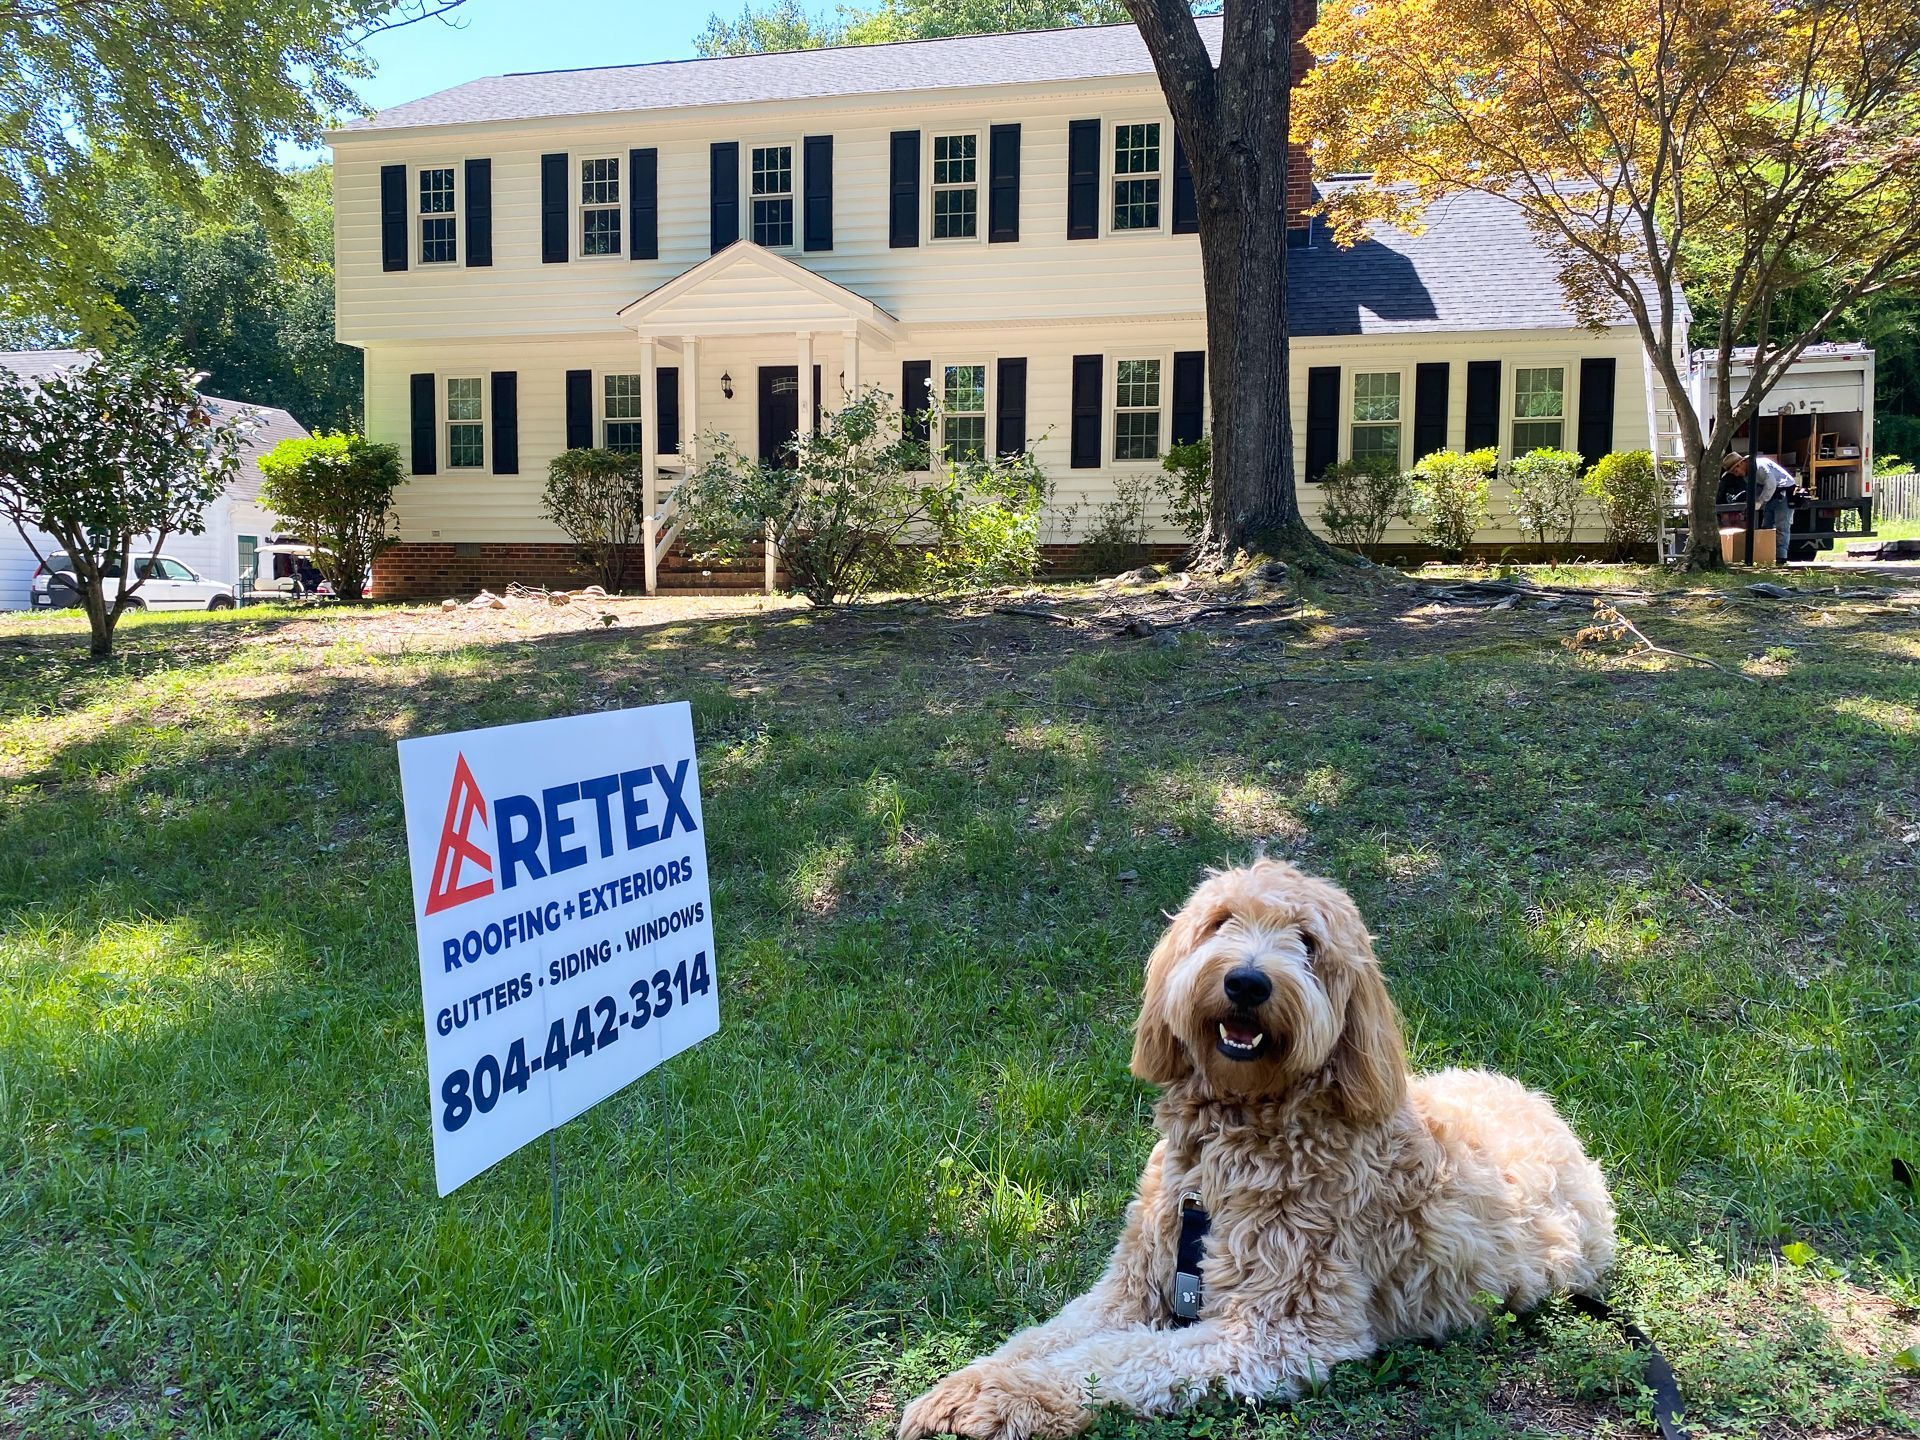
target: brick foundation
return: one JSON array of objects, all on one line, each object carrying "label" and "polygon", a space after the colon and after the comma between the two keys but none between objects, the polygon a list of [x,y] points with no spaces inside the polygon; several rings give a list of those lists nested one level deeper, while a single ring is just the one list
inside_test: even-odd
[{"label": "brick foundation", "polygon": [[[405,542],[384,552],[374,563],[372,598],[383,600],[436,600],[447,597],[468,598],[482,589],[501,592],[511,583],[555,589],[578,588],[597,582],[592,572],[579,562],[576,548],[569,544],[469,542],[453,543]],[[660,566],[660,590],[677,593],[690,591],[729,592],[758,589],[762,585],[763,561],[757,547],[751,558],[732,566],[702,566],[691,563],[679,549],[669,555]],[[644,591],[644,547],[628,547],[622,591],[636,594]]]}]

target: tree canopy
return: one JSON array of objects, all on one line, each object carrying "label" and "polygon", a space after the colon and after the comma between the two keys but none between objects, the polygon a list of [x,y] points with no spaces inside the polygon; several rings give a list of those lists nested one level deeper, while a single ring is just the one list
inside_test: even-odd
[{"label": "tree canopy", "polygon": [[884,0],[877,6],[840,5],[815,11],[798,0],[769,0],[759,6],[748,0],[735,21],[714,13],[696,42],[700,55],[735,55],[859,44],[1124,22],[1128,17],[1122,0]]}]

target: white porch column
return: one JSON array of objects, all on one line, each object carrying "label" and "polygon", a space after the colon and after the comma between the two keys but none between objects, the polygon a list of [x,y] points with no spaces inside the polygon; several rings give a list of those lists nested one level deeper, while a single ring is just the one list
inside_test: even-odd
[{"label": "white porch column", "polygon": [[850,400],[859,394],[861,384],[859,370],[859,336],[857,329],[848,332],[844,339],[844,381],[843,386],[846,398]]},{"label": "white porch column", "polygon": [[657,588],[657,560],[655,552],[656,481],[658,460],[658,436],[656,347],[652,337],[641,338],[641,370],[642,448],[641,452],[643,511],[642,541],[645,550],[644,559],[646,594],[653,595]]},{"label": "white porch column", "polygon": [[698,408],[699,383],[698,360],[698,337],[685,335],[682,339],[683,355],[680,376],[682,397],[681,454],[684,471],[691,472],[692,445],[699,435]]},{"label": "white porch column", "polygon": [[813,435],[814,385],[813,379],[814,351],[812,334],[804,332],[797,335],[798,397],[798,434],[803,438]]}]

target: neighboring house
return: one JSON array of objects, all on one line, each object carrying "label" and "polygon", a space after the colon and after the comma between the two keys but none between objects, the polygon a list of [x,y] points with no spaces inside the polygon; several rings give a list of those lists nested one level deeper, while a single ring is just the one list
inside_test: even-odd
[{"label": "neighboring house", "polygon": [[[203,401],[218,414],[250,412],[255,416],[238,475],[207,511],[205,532],[198,535],[170,535],[162,543],[161,552],[186,564],[206,578],[228,584],[252,568],[254,547],[279,532],[280,523],[257,503],[261,480],[257,460],[283,439],[304,436],[308,433],[286,410],[203,396]],[[0,610],[27,608],[29,583],[37,565],[33,550],[10,523],[0,522]],[[93,361],[93,352],[79,350],[0,352],[0,364],[29,380],[38,380]],[[52,543],[36,536],[43,554]]]},{"label": "neighboring house", "polygon": [[[378,593],[418,595],[565,574],[570,551],[540,505],[548,460],[570,445],[638,450],[664,496],[693,437],[715,429],[767,454],[858,387],[878,383],[916,407],[932,385],[948,416],[936,443],[951,454],[1031,445],[1081,525],[1134,481],[1158,475],[1166,448],[1207,428],[1206,334],[1192,181],[1143,42],[1128,25],[496,77],[397,106],[335,132],[337,336],[364,351],[368,433],[401,446],[413,476],[398,497],[401,543],[375,566]],[[1632,328],[1579,329],[1564,303],[1552,263],[1510,206],[1464,196],[1434,207],[1420,237],[1389,231],[1348,252],[1303,222],[1288,264],[1294,335],[1291,405],[1308,514],[1319,507],[1312,483],[1334,460],[1376,454],[1407,464],[1436,447],[1560,445],[1597,455],[1649,444],[1649,405],[1640,348]],[[1497,494],[1487,541],[1520,539]],[[1291,155],[1299,202],[1311,191],[1303,153]],[[1198,22],[1217,54],[1220,20]],[[1049,542],[1075,539],[1057,518]]]}]

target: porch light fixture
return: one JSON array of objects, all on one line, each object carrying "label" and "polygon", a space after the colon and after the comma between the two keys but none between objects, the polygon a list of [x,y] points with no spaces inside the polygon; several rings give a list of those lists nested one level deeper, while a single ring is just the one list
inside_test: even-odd
[{"label": "porch light fixture", "polygon": [[731,400],[734,396],[734,391],[732,378],[729,372],[723,372],[721,381],[724,397]]}]

